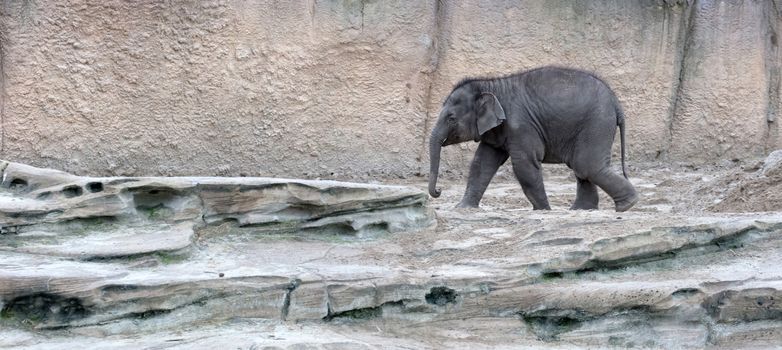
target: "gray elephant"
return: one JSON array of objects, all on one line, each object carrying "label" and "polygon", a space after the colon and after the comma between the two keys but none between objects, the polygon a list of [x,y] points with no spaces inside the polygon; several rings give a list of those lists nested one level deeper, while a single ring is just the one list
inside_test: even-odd
[{"label": "gray elephant", "polygon": [[[500,166],[510,157],[514,174],[535,210],[550,209],[544,187],[541,169],[541,163],[563,163],[573,170],[577,179],[577,195],[571,209],[598,209],[598,186],[614,199],[616,212],[629,210],[639,200],[636,191],[627,178],[625,166],[625,141],[624,116],[620,105],[614,93],[607,84],[594,75],[583,71],[556,67],[543,67],[515,74],[496,78],[464,79],[455,86],[445,101],[430,138],[430,165],[429,194],[438,198],[441,192],[436,186],[439,169],[441,147],[471,140],[480,142],[471,164],[465,193],[458,207],[477,207],[489,183]],[[620,130],[622,168],[624,177],[613,172],[610,167],[612,145],[617,125]]]}]

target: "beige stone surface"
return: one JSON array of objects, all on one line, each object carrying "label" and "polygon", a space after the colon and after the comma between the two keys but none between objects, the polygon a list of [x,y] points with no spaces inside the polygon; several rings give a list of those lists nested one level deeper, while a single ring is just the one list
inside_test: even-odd
[{"label": "beige stone surface", "polygon": [[[70,1],[10,1],[2,5],[2,112],[0,156],[5,159],[84,174],[107,176],[169,175],[237,175],[343,179],[411,176],[428,172],[427,138],[432,122],[452,84],[465,76],[500,75],[547,64],[565,65],[595,71],[615,89],[627,113],[628,148],[631,161],[665,160],[694,163],[756,158],[782,146],[778,125],[781,57],[778,45],[780,14],[776,1],[683,0],[583,1],[368,1],[255,1],[142,2],[68,0]],[[443,174],[465,172],[474,144],[445,148]]]},{"label": "beige stone surface", "polygon": [[[766,46],[777,48],[776,32],[769,32],[769,19],[778,23],[779,17],[774,16],[776,10],[770,0],[753,3],[726,1],[699,1],[691,11],[687,41],[683,44],[681,81],[675,103],[671,132],[671,144],[680,146],[670,148],[676,158],[713,159],[718,158],[743,159],[750,154],[764,154],[773,139],[768,139],[771,129],[779,127],[768,122],[768,113],[777,113],[778,105],[779,81],[775,87],[770,86],[769,74],[779,75],[779,56],[767,57],[774,54]],[[777,102],[770,100],[775,93]]]},{"label": "beige stone surface", "polygon": [[5,101],[2,156],[22,162],[99,175],[281,175],[301,177],[351,173],[396,175],[416,169],[419,146],[425,131],[421,95],[423,70],[429,63],[434,2],[342,1],[288,1],[106,2],[69,1],[63,2],[16,2],[3,4],[3,32]]}]

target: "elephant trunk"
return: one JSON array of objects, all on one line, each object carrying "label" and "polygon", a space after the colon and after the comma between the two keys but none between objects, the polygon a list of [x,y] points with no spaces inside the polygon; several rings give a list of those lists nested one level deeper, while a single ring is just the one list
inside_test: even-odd
[{"label": "elephant trunk", "polygon": [[439,175],[440,154],[444,137],[437,126],[435,127],[430,138],[430,169],[428,190],[430,195],[435,198],[439,197],[441,195],[441,191],[436,188],[438,173]]}]

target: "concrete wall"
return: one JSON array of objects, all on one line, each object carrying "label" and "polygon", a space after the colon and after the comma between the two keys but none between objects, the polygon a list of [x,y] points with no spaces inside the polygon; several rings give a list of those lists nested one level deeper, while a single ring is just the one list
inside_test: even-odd
[{"label": "concrete wall", "polygon": [[[403,1],[380,0],[218,1],[44,1],[3,1],[0,34],[2,58],[0,158],[84,174],[107,175],[259,175],[333,178],[404,176],[428,172],[427,137],[442,101],[454,83],[464,76],[500,75],[547,64],[567,65],[595,71],[613,86],[627,111],[630,161],[663,160],[695,163],[757,157],[782,146],[778,125],[780,65],[777,34],[781,16],[775,0],[612,0],[590,1],[539,0]],[[475,145],[465,144],[444,149],[443,172],[464,172]]]}]

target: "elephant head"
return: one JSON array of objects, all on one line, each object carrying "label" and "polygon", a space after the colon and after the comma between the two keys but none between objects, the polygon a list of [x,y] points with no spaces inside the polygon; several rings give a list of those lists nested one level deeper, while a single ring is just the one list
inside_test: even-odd
[{"label": "elephant head", "polygon": [[436,186],[439,169],[441,147],[471,140],[478,142],[483,134],[503,123],[506,118],[502,105],[494,93],[482,89],[476,81],[469,81],[458,84],[449,95],[443,105],[437,121],[430,136],[430,163],[429,194],[433,197],[440,197],[441,191]]}]

